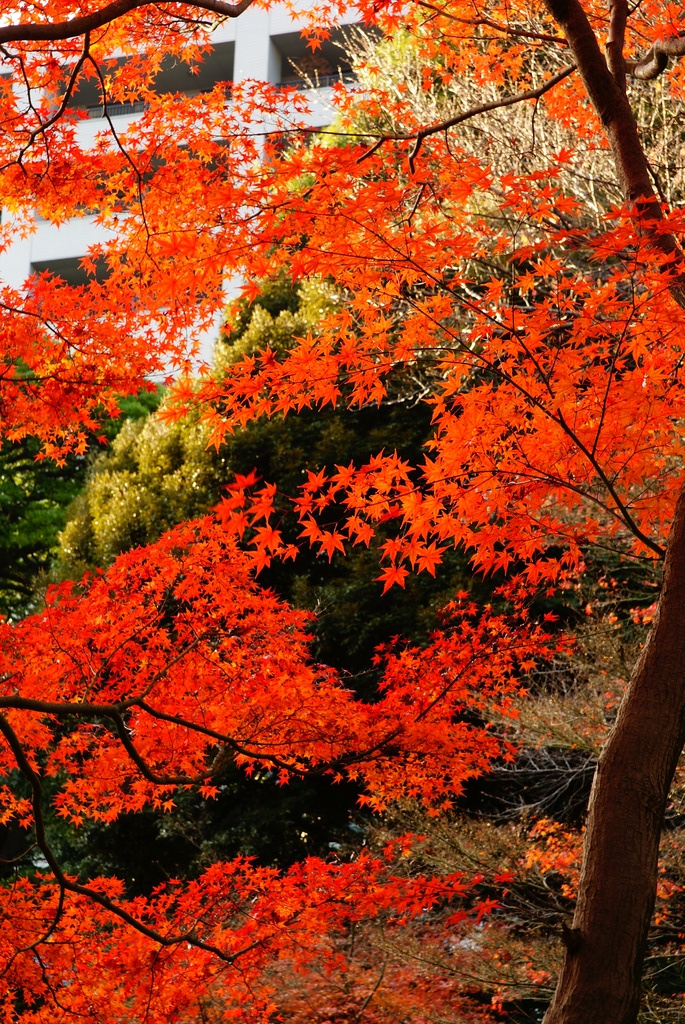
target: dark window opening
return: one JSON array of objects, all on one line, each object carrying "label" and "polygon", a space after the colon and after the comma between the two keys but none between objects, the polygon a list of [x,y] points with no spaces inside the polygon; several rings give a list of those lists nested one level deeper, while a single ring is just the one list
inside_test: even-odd
[{"label": "dark window opening", "polygon": [[[172,57],[166,58],[154,80],[154,90],[159,94],[177,94],[192,96],[211,91],[219,82],[231,82],[233,78],[234,56],[234,43],[229,42],[216,45],[204,55],[203,60],[189,64]],[[133,99],[128,102],[114,103],[108,102],[105,110],[100,82],[97,78],[81,79],[67,104],[68,109],[86,109],[90,118],[100,118],[107,114],[112,117],[135,114],[143,111],[145,107],[144,101]],[[103,77],[115,77],[118,69],[126,62],[123,58],[109,63]]]},{"label": "dark window opening", "polygon": [[35,274],[41,274],[47,272],[59,278],[68,285],[73,287],[86,285],[94,281],[103,284],[111,272],[104,258],[99,259],[96,264],[94,273],[87,271],[82,265],[82,257],[73,257],[53,260],[38,261],[31,263],[31,271]]},{"label": "dark window opening", "polygon": [[279,79],[279,85],[303,89],[320,88],[333,85],[341,81],[348,82],[356,79],[345,50],[345,28],[339,28],[332,31],[330,38],[323,41],[318,50],[313,50],[299,32],[293,32],[272,37],[272,41],[280,57],[281,65]]}]

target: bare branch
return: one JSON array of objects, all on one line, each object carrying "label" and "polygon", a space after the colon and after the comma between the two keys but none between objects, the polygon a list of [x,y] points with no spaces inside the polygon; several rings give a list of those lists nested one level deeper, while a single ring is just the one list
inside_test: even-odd
[{"label": "bare branch", "polygon": [[576,69],[576,65],[572,64],[565,67],[559,72],[547,80],[540,86],[534,89],[504,97],[479,105],[443,121],[423,128],[411,133],[388,133],[380,138],[375,144],[358,159],[359,163],[374,153],[384,142],[394,140],[415,140],[415,144],[409,159],[410,168],[413,172],[416,157],[425,138],[447,130],[474,117],[492,110],[509,106],[532,99],[538,99],[560,82],[571,75]]},{"label": "bare branch", "polygon": [[606,56],[609,69],[620,89],[625,93],[626,89],[626,66],[623,53],[625,41],[625,31],[628,12],[627,0],[610,0],[610,25],[606,45]]},{"label": "bare branch", "polygon": [[667,68],[671,57],[679,57],[685,55],[685,34],[680,34],[671,38],[655,42],[643,57],[626,62],[627,71],[634,78],[645,81],[653,80],[660,76]]}]

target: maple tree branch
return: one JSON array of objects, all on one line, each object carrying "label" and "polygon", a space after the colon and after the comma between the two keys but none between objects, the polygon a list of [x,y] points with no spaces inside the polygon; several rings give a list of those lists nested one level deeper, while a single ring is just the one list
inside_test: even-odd
[{"label": "maple tree branch", "polygon": [[[588,460],[604,485],[615,504],[617,510],[614,514],[622,521],[631,533],[662,560],[666,550],[643,532],[629,512],[627,505],[623,502],[614,486],[594,454],[587,447],[568,424],[560,410],[556,415],[550,412],[542,402],[527,390],[512,376],[479,354],[478,358],[481,363],[517,390],[554,423],[558,424],[571,441],[576,444]],[[460,338],[443,325],[441,325],[443,330],[455,338],[458,345],[469,351]],[[606,505],[591,495],[587,494],[589,498],[605,509]],[[569,489],[579,491],[569,482],[563,482]]]},{"label": "maple tree branch", "polygon": [[377,139],[375,143],[358,158],[357,162],[360,163],[375,153],[385,142],[389,140],[388,136],[383,135]]},{"label": "maple tree branch", "polygon": [[[103,116],[107,122],[112,136],[118,149],[131,168],[136,178],[139,210],[146,237],[146,254],[149,255],[149,245],[151,234],[145,207],[144,194],[144,178],[139,168],[126,148],[122,144],[108,108],[106,83],[99,65],[89,56],[90,62],[93,66],[100,84],[102,95],[102,108]],[[153,265],[159,270],[158,262],[152,257]]]},{"label": "maple tree branch", "polygon": [[[615,504],[615,509],[611,510],[595,496],[581,492],[624,524],[635,537],[662,560],[666,550],[644,533],[630,513],[627,505],[620,497],[614,485],[598,461],[565,420],[560,411],[556,416],[516,378],[485,358],[481,353],[476,358],[486,367],[513,387],[554,423],[560,427],[573,443],[577,445],[595,470]],[[497,321],[492,315],[481,309],[472,302],[455,293],[451,287],[423,268],[423,273],[431,279],[435,286],[455,296],[464,307],[486,317],[499,327],[506,326]],[[453,338],[457,347],[472,356],[472,352],[460,337],[443,324],[433,320],[425,309],[421,313]],[[407,259],[406,255],[374,229],[366,225],[366,229],[375,237],[381,239],[403,259]],[[614,83],[594,36],[593,41],[596,52],[604,65],[608,78],[618,95],[622,95]],[[677,302],[678,282],[677,278],[675,286],[671,289]],[[549,383],[544,375],[540,373],[543,382],[549,391]],[[568,481],[565,486],[574,491],[579,490]]]},{"label": "maple tree branch", "polygon": [[[621,334],[613,348],[609,365],[601,405],[601,411],[597,423],[594,440],[590,450],[592,457],[596,457],[601,434],[605,420],[611,390],[615,377],[619,355],[628,335],[628,329],[629,317],[626,317]],[[636,313],[634,295],[631,311],[631,317]]]},{"label": "maple tree branch", "polygon": [[626,89],[626,65],[623,54],[625,39],[625,33],[628,11],[627,0],[610,0],[610,24],[606,44],[606,58],[609,69],[620,89],[625,93]]},{"label": "maple tree branch", "polygon": [[336,758],[314,768],[296,765],[283,760],[277,756],[263,751],[255,751],[229,736],[162,711],[153,708],[142,699],[131,702],[148,713],[151,717],[174,724],[180,725],[227,745],[237,753],[256,761],[267,761],[276,767],[292,773],[304,775],[319,775],[333,769],[359,763],[380,752],[400,734],[401,728],[399,727],[389,732],[373,745],[354,754]]},{"label": "maple tree branch", "polygon": [[[195,776],[167,776],[157,774],[145,760],[135,746],[128,733],[125,721],[120,713],[112,709],[107,713],[107,717],[113,722],[120,742],[131,760],[144,778],[156,785],[167,786],[196,785],[200,783],[207,778],[211,771],[209,770]],[[183,722],[183,724],[189,727],[189,723]]]},{"label": "maple tree branch", "polygon": [[108,715],[112,710],[120,712],[127,709],[134,701],[125,701],[114,705],[110,704],[100,704],[83,701],[62,701],[50,701],[13,695],[0,698],[0,708],[33,711],[58,716],[67,714],[82,717],[100,717]]},{"label": "maple tree branch", "polygon": [[555,418],[571,440],[576,444],[595,470],[606,488],[620,513],[622,519],[636,538],[652,551],[662,560],[665,555],[665,549],[643,532],[629,512],[626,504],[622,501],[611,480],[595,456],[572,429],[568,425],[560,409]]},{"label": "maple tree branch", "polygon": [[119,918],[140,933],[162,946],[170,947],[184,943],[213,954],[227,964],[233,964],[237,958],[261,944],[260,939],[231,954],[227,954],[216,946],[199,939],[193,930],[174,935],[166,935],[145,924],[105,895],[90,887],[76,882],[65,874],[47,840],[42,808],[42,786],[39,777],[31,765],[16,733],[4,715],[0,714],[0,730],[11,750],[18,768],[30,785],[36,844],[45,858],[61,890],[84,896]]},{"label": "maple tree branch", "polygon": [[[599,496],[588,489],[573,483],[561,476],[539,468],[530,459],[527,453],[519,449],[519,454],[528,471],[518,467],[514,470],[503,470],[497,467],[474,471],[472,475],[474,479],[479,476],[485,478],[486,483],[490,478],[504,480],[504,485],[513,488],[520,486],[521,481],[546,482],[560,489],[566,490],[578,495],[595,505],[609,516],[631,529],[618,511],[602,500]],[[442,479],[459,479],[453,476]],[[616,549],[607,547],[606,550],[614,551]],[[528,518],[534,518],[530,512]],[[567,536],[574,536],[571,532]]]},{"label": "maple tree branch", "polygon": [[[156,785],[165,786],[198,785],[217,772],[210,768],[193,776],[166,776],[157,774],[143,758],[128,734],[123,712],[135,706],[153,717],[177,725],[231,747],[237,752],[256,759],[265,758],[264,754],[248,750],[229,736],[181,717],[159,712],[152,708],[141,698],[132,698],[114,705],[85,702],[58,702],[17,696],[0,698],[0,708],[30,711],[52,715],[56,717],[71,716],[90,718],[108,718],[113,722],[119,740],[129,756],[144,778]],[[295,770],[294,766],[273,757],[267,757],[275,766],[289,770]]]},{"label": "maple tree branch", "polygon": [[131,699],[127,702],[125,702],[125,706],[134,706],[139,700],[144,698],[149,695],[159,681],[167,675],[169,671],[187,655],[199,646],[202,642],[210,639],[214,634],[214,630],[210,629],[203,633],[199,633],[192,642],[185,647],[176,655],[167,662],[162,669],[155,673],[136,699]]},{"label": "maple tree branch", "polygon": [[71,716],[90,718],[108,718],[114,723],[118,737],[127,753],[143,776],[149,781],[157,785],[197,785],[218,772],[221,766],[211,767],[195,776],[162,776],[155,773],[136,749],[127,732],[123,712],[136,707],[152,717],[186,729],[229,747],[238,754],[256,761],[267,761],[275,767],[291,773],[313,775],[322,774],[332,769],[362,762],[380,752],[399,735],[401,728],[393,729],[371,746],[348,756],[338,757],[312,768],[286,761],[276,754],[252,749],[231,736],[185,718],[155,709],[142,698],[134,697],[116,704],[100,704],[88,702],[50,701],[13,695],[0,698],[0,708],[30,711],[62,717]]},{"label": "maple tree branch", "polygon": [[642,57],[626,62],[626,68],[631,77],[644,81],[654,80],[662,74],[668,66],[670,57],[679,57],[685,55],[685,33],[682,33],[664,40],[657,40]]},{"label": "maple tree branch", "polygon": [[[664,558],[665,548],[645,534],[631,514],[627,504],[621,498],[613,483],[597,459],[576,434],[560,412],[556,416],[518,380],[480,355],[476,356],[482,364],[513,387],[554,423],[558,425],[573,443],[577,445],[590,463],[615,504],[613,510],[595,496],[585,491],[580,491],[569,482],[563,482],[568,489],[583,494],[617,519],[642,543],[660,559]],[[501,327],[494,317],[461,296],[455,295],[462,305],[487,318]],[[471,351],[458,336],[443,324],[434,323],[453,338],[458,348],[473,356]],[[593,34],[592,38],[596,52],[603,64],[608,78],[618,95],[622,95],[615,85]],[[428,274],[435,286],[455,296],[454,290],[434,275]],[[678,276],[670,291],[678,302],[679,280]],[[366,225],[366,230],[379,239],[384,236]],[[549,391],[549,383],[543,373],[539,370],[542,381]],[[398,255],[407,258],[397,247],[390,245]],[[527,351],[525,344],[519,339],[522,348]],[[662,236],[655,238],[656,245]],[[670,252],[664,245],[661,250]],[[426,311],[422,310],[423,316],[428,316]],[[389,245],[388,239],[382,238]]]},{"label": "maple tree branch", "polygon": [[38,947],[47,941],[54,932],[61,919],[64,907],[64,903],[65,889],[59,885],[59,891],[58,900],[50,923],[45,931],[37,938],[32,942],[25,946],[16,948],[5,964],[0,975],[4,977],[7,973],[16,959],[22,954],[35,951],[38,955]]},{"label": "maple tree branch", "polygon": [[[65,21],[45,24],[23,23],[0,27],[0,43],[20,41],[54,41],[70,39],[87,33],[102,27],[134,11],[147,7],[161,8],[171,0],[113,0],[101,9],[85,15],[81,15]],[[189,0],[189,6],[231,18],[236,18],[252,5],[255,0],[239,0],[234,4],[219,0]]]},{"label": "maple tree branch", "polygon": [[384,956],[380,971],[377,980],[364,999],[358,1011],[353,1020],[353,1024],[359,1024],[366,1010],[378,991],[383,981],[386,971],[388,956],[387,951]]},{"label": "maple tree branch", "polygon": [[413,218],[417,211],[426,189],[426,184],[422,183],[413,203],[411,210],[407,218],[406,218],[398,223],[405,223],[409,226]]},{"label": "maple tree branch", "polygon": [[373,154],[384,142],[394,140],[415,140],[415,145],[409,157],[410,170],[414,172],[415,160],[425,139],[430,136],[445,131],[478,115],[497,109],[534,99],[538,99],[555,86],[576,71],[576,65],[572,64],[565,67],[559,72],[545,81],[541,86],[479,105],[443,121],[409,133],[388,133],[379,138],[373,146],[358,158],[358,164]]},{"label": "maple tree branch", "polygon": [[[26,72],[25,62],[23,56],[13,57],[0,45],[0,52],[8,60],[18,60],[19,67],[27,99],[27,107],[33,114],[38,122],[38,128],[29,133],[29,140],[20,150],[18,154],[13,160],[2,166],[1,170],[5,170],[14,162],[26,176],[26,170],[23,164],[23,157],[38,136],[44,133],[45,127],[49,127],[58,118],[50,119],[50,124],[44,126],[32,99],[32,87]],[[72,74],[66,93],[70,93],[83,60],[79,59],[77,68]],[[46,165],[50,166],[50,153],[46,144]],[[60,108],[59,115],[61,117],[66,106],[68,95]],[[89,35],[86,33],[85,44],[86,51],[89,45]]]},{"label": "maple tree branch", "polygon": [[442,701],[449,692],[462,678],[467,671],[478,660],[475,653],[446,684],[421,712],[415,717],[415,722],[419,722],[429,715],[435,706]]},{"label": "maple tree branch", "polygon": [[29,141],[22,151],[22,156],[38,135],[43,134],[60,119],[66,109],[69,100],[74,92],[77,79],[82,67],[88,59],[93,60],[90,56],[90,32],[85,32],[84,37],[83,50],[78,60],[71,71],[63,97],[62,101],[59,106],[49,118],[30,134]]},{"label": "maple tree branch", "polygon": [[149,705],[145,700],[135,699],[132,703],[153,718],[183,727],[212,739],[219,743],[229,746],[237,753],[255,760],[267,760],[276,767],[292,772],[297,771],[296,766],[264,752],[253,751],[244,746],[237,740],[232,737],[200,724],[190,722],[182,717],[158,710]]},{"label": "maple tree branch", "polygon": [[[58,994],[51,980],[47,969],[39,950],[35,949],[34,955],[40,967],[41,975],[41,980],[48,990],[53,1002],[64,1015],[64,1019],[68,1019],[72,1015],[72,1011],[60,1001]],[[77,1016],[84,1016],[82,1013]]]},{"label": "maple tree branch", "polygon": [[[619,44],[625,12],[618,6],[612,9],[612,25],[609,32],[613,47],[611,59],[619,76],[617,80],[600,49],[595,33],[579,0],[545,0],[546,7],[566,36],[587,93],[599,117],[612,151],[616,169],[625,198],[636,205],[636,211],[652,246],[671,262],[675,271],[669,287],[670,294],[680,307],[685,309],[685,274],[682,269],[683,254],[674,235],[658,228],[664,217],[659,200],[655,192],[646,155],[640,139],[636,121],[625,90],[621,85],[621,69],[615,52]],[[663,42],[664,52],[685,53],[685,36]],[[625,0],[612,0],[613,5],[619,5]],[[661,44],[655,44],[655,56]]]},{"label": "maple tree branch", "polygon": [[[661,212],[652,187],[649,172],[633,114],[627,96],[611,72],[586,14],[579,0],[544,0],[547,8],[565,34],[588,95],[599,117],[610,143],[624,194],[629,201],[646,200],[644,213],[655,219],[661,219]],[[615,20],[620,23],[618,12]]]},{"label": "maple tree branch", "polygon": [[491,28],[510,36],[528,38],[541,41],[557,43],[564,46],[568,45],[565,37],[532,31],[501,24],[491,19],[483,17],[473,18],[461,18],[445,9],[423,0],[418,0],[416,5],[432,11],[436,14],[443,16],[457,23],[477,27],[482,26]]}]

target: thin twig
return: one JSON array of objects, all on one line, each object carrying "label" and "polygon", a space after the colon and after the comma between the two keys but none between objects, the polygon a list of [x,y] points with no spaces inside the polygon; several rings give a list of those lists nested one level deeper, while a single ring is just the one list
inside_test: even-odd
[{"label": "thin twig", "polygon": [[440,7],[434,5],[424,0],[417,0],[417,5],[445,17],[454,22],[476,27],[482,26],[491,28],[510,36],[528,38],[541,41],[556,43],[564,46],[568,45],[565,37],[518,28],[507,25],[503,25],[490,19],[482,17],[474,18],[461,18]]},{"label": "thin twig", "polygon": [[378,977],[374,985],[363,1001],[357,1014],[354,1019],[354,1024],[359,1024],[364,1013],[367,1007],[376,994],[383,980],[385,974],[387,963],[387,954],[386,954]]},{"label": "thin twig", "polygon": [[473,117],[491,110],[502,108],[532,99],[536,100],[573,73],[576,69],[576,65],[572,64],[565,67],[537,88],[509,96],[480,105],[437,124],[420,130],[412,136],[416,140],[414,148],[409,158],[410,171],[414,172],[414,161],[425,138],[453,127]]}]

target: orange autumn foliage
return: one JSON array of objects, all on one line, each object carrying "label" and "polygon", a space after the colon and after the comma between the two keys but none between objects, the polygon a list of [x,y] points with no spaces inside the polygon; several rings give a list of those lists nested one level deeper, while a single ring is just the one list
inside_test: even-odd
[{"label": "orange autumn foliage", "polygon": [[[493,706],[506,715],[523,667],[559,647],[542,629],[524,623],[515,628],[502,617],[467,606],[454,610],[454,620],[424,648],[385,654],[378,702],[363,704],[336,674],[311,662],[307,650],[306,617],[255,584],[249,560],[213,518],[175,528],[154,545],[120,557],[109,571],[79,585],[53,588],[42,613],[1,629],[3,773],[21,772],[32,790],[29,799],[3,789],[3,820],[34,826],[37,844],[53,873],[0,888],[10,925],[3,932],[4,985],[30,1007],[25,1020],[52,1020],[56,1012],[102,1015],[103,1000],[119,998],[135,1020],[140,1000],[152,999],[151,1021],[197,1012],[197,998],[221,1003],[220,1019],[268,1020],[274,1006],[272,973],[283,960],[297,973],[325,963],[331,971],[341,958],[335,941],[352,922],[390,916],[398,924],[468,893],[472,883],[462,875],[427,877],[392,873],[403,844],[388,847],[384,861],[361,852],[351,863],[328,863],[312,858],[283,875],[242,860],[215,865],[194,882],[174,882],[147,900],[126,900],[117,880],[101,879],[85,884],[63,873],[45,838],[41,789],[45,774],[59,783],[53,801],[57,812],[77,825],[87,818],[106,822],[147,805],[171,811],[178,788],[194,786],[211,799],[214,777],[229,756],[250,773],[257,767],[279,772],[283,783],[292,775],[316,771],[361,781],[368,789],[364,801],[381,808],[388,800],[414,795],[429,805],[446,805],[494,757],[511,755],[493,732],[464,718]],[[476,898],[472,911],[460,912],[463,920],[477,921],[490,907]],[[148,990],[126,979],[151,971]]]},{"label": "orange autumn foliage", "polygon": [[[507,713],[527,671],[563,646],[528,611],[536,596],[570,585],[590,545],[608,546],[622,558],[659,559],[683,482],[683,309],[673,298],[674,258],[663,239],[683,229],[680,215],[621,205],[617,191],[596,206],[568,184],[607,143],[557,26],[547,9],[530,2],[360,3],[360,16],[390,34],[401,25],[421,57],[423,95],[465,81],[473,108],[425,122],[408,86],[348,94],[338,87],[339,117],[331,131],[307,140],[306,97],[255,81],[193,97],[157,95],[152,84],[164,57],[198,61],[210,43],[213,19],[238,15],[249,3],[2,3],[0,179],[10,217],[0,227],[3,252],[30,229],[36,212],[56,224],[93,214],[114,237],[86,255],[90,283],[77,287],[44,273],[17,289],[1,286],[0,427],[10,441],[35,433],[51,459],[83,452],[101,417],[157,374],[179,369],[167,415],[199,407],[216,443],[251,420],[343,403],[351,407],[404,399],[429,403],[434,424],[423,462],[411,465],[399,452],[376,452],[362,465],[320,467],[289,497],[253,476],[236,480],[213,517],[172,530],[153,546],[122,556],[105,574],[51,591],[43,612],[1,630],[2,821],[32,827],[46,871],[0,888],[5,920],[0,952],[5,1017],[34,1023],[68,1020],[278,1020],[278,972],[309,977],[348,969],[338,941],[356,923],[386,917],[394,928],[454,899],[471,927],[495,902],[478,903],[467,877],[406,876],[388,860],[361,853],[347,864],[310,860],[282,875],[239,859],[139,900],[128,900],[115,879],[83,883],[64,874],[43,834],[43,779],[54,779],[56,811],[76,824],[150,806],[171,810],[178,787],[195,786],[208,798],[223,758],[290,776],[316,772],[357,781],[374,809],[411,796],[438,813],[461,793],[465,781],[512,752],[486,720]],[[462,547],[479,573],[499,575],[510,616],[457,599],[444,626],[424,647],[385,652],[377,702],[366,703],[337,675],[309,658],[306,618],[259,587],[254,574],[273,559],[297,554],[280,530],[284,504],[300,519],[301,539],[332,559],[385,526],[378,590],[404,584],[409,571],[436,573],[447,548]],[[259,279],[281,273],[329,280],[341,299],[316,330],[286,351],[251,354],[198,384],[188,372],[193,341],[223,307],[223,281],[240,274],[251,296]],[[508,165],[480,119],[531,100],[565,146]],[[83,112],[67,103],[82,81],[99,82],[106,103],[143,99],[142,115],[120,133],[109,119],[84,151],[79,144]],[[625,32],[625,52],[640,56],[645,41],[677,37],[679,11],[659,0],[632,10]],[[417,974],[388,970],[418,1021],[445,1009],[472,1018],[452,980],[428,1007],[412,1003]],[[351,1013],[384,1023],[398,1019],[397,1005],[365,979]],[[310,17],[313,46],[347,5],[324,0]],[[458,123],[478,124],[484,145],[465,144]],[[605,11],[588,3],[589,25],[602,37]],[[683,70],[668,78],[674,101],[683,98]]]}]

